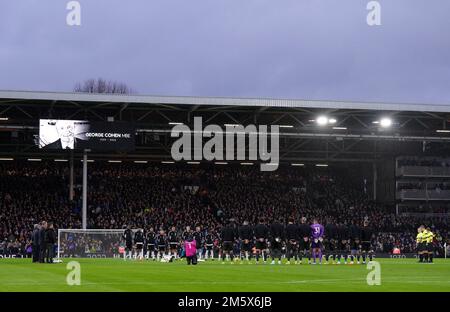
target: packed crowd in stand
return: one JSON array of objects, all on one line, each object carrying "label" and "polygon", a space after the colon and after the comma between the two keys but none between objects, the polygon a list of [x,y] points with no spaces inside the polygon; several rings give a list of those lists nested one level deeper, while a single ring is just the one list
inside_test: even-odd
[{"label": "packed crowd in stand", "polygon": [[[299,168],[281,168],[274,172],[260,172],[258,167],[228,166],[213,166],[206,168],[195,166],[127,164],[111,164],[98,162],[89,164],[88,191],[88,228],[121,229],[125,225],[135,228],[169,229],[172,225],[181,231],[188,225],[212,232],[219,232],[224,222],[232,217],[238,225],[245,221],[255,225],[260,217],[270,223],[281,218],[286,222],[290,218],[298,220],[305,216],[309,221],[316,217],[323,224],[362,226],[364,220],[368,220],[375,233],[373,244],[377,252],[391,252],[395,247],[404,252],[414,252],[416,247],[415,239],[418,225],[423,224],[431,227],[436,236],[438,250],[442,251],[443,244],[448,237],[448,217],[421,219],[394,215],[392,206],[385,206],[372,202],[360,182],[354,183],[344,173],[326,170]],[[2,162],[0,166],[0,254],[28,254],[30,250],[33,226],[43,220],[52,222],[56,228],[81,228],[81,170],[78,165],[75,169],[75,193],[73,201],[69,200],[69,172],[68,163],[43,162],[39,163],[19,162]]]}]

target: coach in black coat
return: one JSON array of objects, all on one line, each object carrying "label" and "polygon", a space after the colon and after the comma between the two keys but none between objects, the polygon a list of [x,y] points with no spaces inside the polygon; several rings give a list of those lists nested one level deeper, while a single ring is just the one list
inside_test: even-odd
[{"label": "coach in black coat", "polygon": [[48,223],[48,227],[46,230],[46,250],[47,248],[46,255],[46,262],[49,263],[53,263],[54,253],[54,246],[56,242],[56,234],[52,223]]},{"label": "coach in black coat", "polygon": [[46,235],[47,223],[46,221],[42,221],[41,224],[41,226],[39,230],[39,251],[40,249],[39,257],[39,261],[40,263],[44,263],[44,261],[46,254],[47,249],[46,240]]},{"label": "coach in black coat", "polygon": [[39,234],[40,230],[40,225],[35,223],[34,228],[32,235],[32,262],[34,263],[39,261],[40,251],[40,238]]}]

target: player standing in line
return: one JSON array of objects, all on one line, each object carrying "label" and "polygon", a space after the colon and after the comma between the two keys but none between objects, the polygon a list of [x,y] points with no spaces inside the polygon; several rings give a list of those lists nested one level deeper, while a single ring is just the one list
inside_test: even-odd
[{"label": "player standing in line", "polygon": [[359,240],[359,231],[357,226],[353,220],[352,221],[348,226],[349,238],[350,236],[349,244],[351,249],[350,252],[350,260],[349,264],[353,264],[355,262],[358,252],[360,243]]},{"label": "player standing in line", "polygon": [[236,238],[235,231],[235,230],[231,222],[227,221],[225,225],[223,226],[221,230],[222,250],[222,264],[225,264],[225,259],[230,262],[230,257],[232,262],[233,260],[233,245]]},{"label": "player standing in line", "polygon": [[425,262],[425,255],[424,257],[426,247],[425,245],[424,232],[423,234],[424,228],[424,226],[422,225],[417,229],[418,233],[416,237],[417,250],[418,252],[419,258],[419,262],[421,263]]},{"label": "player standing in line", "polygon": [[425,238],[426,242],[427,257],[428,263],[433,263],[434,247],[434,242],[435,234],[432,232],[430,227],[428,227],[426,228],[427,234]]},{"label": "player standing in line", "polygon": [[202,231],[200,226],[197,226],[195,232],[193,233],[193,237],[196,243],[196,255],[198,259],[202,259],[203,257],[203,248],[204,240]]},{"label": "player standing in line", "polygon": [[361,238],[362,248],[363,264],[366,264],[366,260],[368,256],[370,262],[373,260],[373,255],[374,251],[372,247],[371,240],[372,242],[373,231],[371,227],[369,226],[369,222],[365,219],[363,228],[361,230]]},{"label": "player standing in line", "polygon": [[271,236],[270,248],[272,261],[271,264],[275,264],[275,259],[278,259],[278,264],[281,264],[282,253],[283,243],[285,239],[285,232],[284,225],[280,222],[282,222],[281,218],[279,221],[276,221],[271,225],[270,230],[270,238]]},{"label": "player standing in line", "polygon": [[286,249],[287,263],[285,264],[290,264],[291,257],[292,258],[294,258],[296,265],[298,262],[298,243],[299,237],[298,235],[299,233],[297,225],[294,224],[294,219],[289,217],[288,224],[286,227]]},{"label": "player standing in line", "polygon": [[300,264],[302,264],[303,258],[304,257],[308,257],[308,264],[310,263],[311,255],[309,251],[310,249],[310,234],[311,230],[309,225],[305,222],[307,221],[306,217],[302,217],[301,222],[298,227],[299,233],[299,252]]},{"label": "player standing in line", "polygon": [[326,235],[325,235],[323,244],[324,246],[324,252],[325,264],[332,263],[336,263],[336,250],[337,248],[335,239],[337,234],[337,228],[335,224],[330,220],[328,219],[326,224],[325,227],[325,231]]},{"label": "player standing in line", "polygon": [[157,260],[163,259],[167,248],[167,240],[165,232],[161,229],[156,237],[157,249]]},{"label": "player standing in line", "polygon": [[136,259],[143,260],[143,255],[144,239],[144,235],[142,229],[138,229],[134,236],[134,242],[136,250]]},{"label": "player standing in line", "polygon": [[331,238],[330,240],[329,238],[328,255],[328,263],[335,264],[337,263],[338,251],[338,242],[335,238]]},{"label": "player standing in line", "polygon": [[331,246],[330,245],[330,241],[327,236],[325,236],[323,237],[322,246],[322,256],[323,262],[324,264],[328,264],[328,259],[331,258],[331,253],[330,255],[328,254],[330,250]]},{"label": "player standing in line", "polygon": [[263,262],[266,263],[267,244],[267,240],[269,236],[269,228],[264,224],[264,220],[265,219],[261,218],[259,220],[259,224],[255,226],[254,231],[255,236],[256,240],[255,246],[256,256],[256,263],[259,263],[259,260],[261,254],[263,258]]},{"label": "player standing in line", "polygon": [[[244,221],[242,226],[239,227],[238,231],[239,237],[241,244],[241,259],[245,258],[248,263],[250,260],[251,253],[253,246],[253,238],[254,236],[252,227],[250,226],[248,221]],[[242,254],[243,251],[243,256]]]},{"label": "player standing in line", "polygon": [[186,226],[185,230],[182,235],[182,241],[186,241],[188,238],[192,236],[192,231],[190,227],[191,226]]},{"label": "player standing in line", "polygon": [[[186,226],[184,231],[181,236],[180,242],[181,246],[185,247],[184,246],[184,242],[189,238],[192,238],[192,231],[190,227],[191,226]],[[183,249],[183,255],[181,256],[185,256],[185,252],[186,252],[184,248]]]},{"label": "player standing in line", "polygon": [[214,237],[213,246],[213,254],[218,256],[218,260],[222,259],[221,258],[221,247],[220,238],[220,234],[219,232],[215,230],[213,233],[213,239]]},{"label": "player standing in line", "polygon": [[176,260],[178,257],[178,252],[179,240],[175,225],[174,227],[173,225],[168,233],[169,251],[169,256],[174,257]]},{"label": "player standing in line", "polygon": [[319,259],[319,263],[322,264],[322,244],[324,232],[324,227],[320,224],[319,224],[317,219],[313,219],[313,223],[311,226],[311,236],[312,240],[311,245],[313,260],[313,264],[317,264],[316,263],[317,256]]},{"label": "player standing in line", "polygon": [[155,251],[156,253],[156,234],[153,227],[151,227],[148,232],[146,236],[147,248],[147,258],[155,260],[156,258]]},{"label": "player standing in line", "polygon": [[213,231],[208,231],[205,237],[205,246],[206,250],[205,255],[205,260],[209,259],[214,260],[214,240],[215,238],[212,232]]},{"label": "player standing in line", "polygon": [[131,259],[132,258],[133,246],[133,234],[131,229],[130,226],[126,226],[126,228],[122,237],[125,241],[125,248],[124,259],[125,261],[127,257]]},{"label": "player standing in line", "polygon": [[357,260],[357,264],[360,264],[361,254],[362,247],[361,242],[359,237],[355,237],[352,241],[351,246],[351,259],[350,264],[354,264],[354,261]]},{"label": "player standing in line", "polygon": [[347,264],[348,257],[349,251],[349,240],[348,238],[350,234],[348,228],[345,224],[341,223],[337,228],[338,244],[337,242],[339,252],[337,264],[341,264],[341,259],[345,260],[344,261],[344,264]]}]

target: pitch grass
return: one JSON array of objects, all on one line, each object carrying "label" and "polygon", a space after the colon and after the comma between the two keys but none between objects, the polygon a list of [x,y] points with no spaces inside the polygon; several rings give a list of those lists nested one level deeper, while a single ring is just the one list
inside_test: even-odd
[{"label": "pitch grass", "polygon": [[368,286],[366,280],[369,271],[365,265],[324,265],[289,265],[251,264],[229,263],[223,264],[217,261],[201,262],[196,266],[187,266],[184,260],[171,263],[164,263],[149,261],[125,261],[121,259],[75,259],[81,264],[81,286],[67,286],[66,281],[68,260],[58,264],[36,264],[27,259],[0,259],[0,291],[6,292],[19,291],[29,291],[61,292],[84,291],[88,292],[155,291],[181,292],[188,291],[222,291],[226,292],[241,291],[265,292],[272,291],[370,291],[437,291],[446,292],[450,291],[450,260],[436,259],[434,264],[420,264],[412,259],[378,259],[381,265],[381,286]]}]

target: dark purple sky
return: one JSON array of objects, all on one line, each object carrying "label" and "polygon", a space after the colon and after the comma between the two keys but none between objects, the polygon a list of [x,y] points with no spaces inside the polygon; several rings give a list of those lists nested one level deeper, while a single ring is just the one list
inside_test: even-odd
[{"label": "dark purple sky", "polygon": [[92,0],[79,0],[82,6],[82,27],[70,27],[66,26],[66,0],[1,0],[0,5],[0,90],[71,91],[76,82],[95,77],[126,82],[140,94],[286,98],[439,103],[450,103],[450,0],[380,0],[382,7],[382,26],[370,27],[366,24],[366,6],[369,0]]}]

